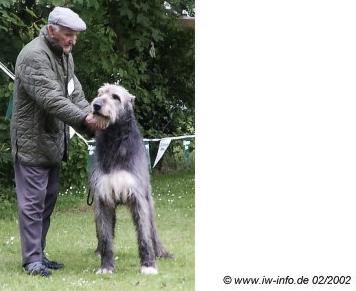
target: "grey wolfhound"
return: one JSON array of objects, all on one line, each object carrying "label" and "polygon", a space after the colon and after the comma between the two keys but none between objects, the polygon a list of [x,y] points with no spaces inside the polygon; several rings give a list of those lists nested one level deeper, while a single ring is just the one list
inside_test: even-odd
[{"label": "grey wolfhound", "polygon": [[141,264],[141,272],[145,274],[158,274],[155,264],[156,257],[171,257],[170,253],[165,250],[159,238],[154,219],[154,209],[150,183],[148,160],[142,137],[138,128],[133,109],[133,101],[135,97],[120,85],[105,84],[98,91],[98,95],[92,102],[92,112],[100,121],[107,122],[108,126],[96,135],[96,146],[90,182],[94,197],[94,204],[96,231],[98,242],[97,252],[101,255],[101,265],[96,274],[102,274],[114,272],[113,246],[116,218],[116,205],[125,204],[129,206],[137,232],[139,253]]}]

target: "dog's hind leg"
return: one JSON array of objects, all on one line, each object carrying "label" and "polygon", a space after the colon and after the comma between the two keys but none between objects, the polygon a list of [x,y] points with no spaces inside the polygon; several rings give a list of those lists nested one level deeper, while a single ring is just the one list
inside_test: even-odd
[{"label": "dog's hind leg", "polygon": [[148,192],[146,197],[149,205],[150,226],[151,230],[151,235],[153,243],[154,250],[155,252],[155,256],[159,258],[173,258],[173,255],[165,249],[159,237],[155,221],[155,214],[153,200],[151,195],[152,194]]},{"label": "dog's hind leg", "polygon": [[95,205],[95,215],[96,229],[98,241],[98,247],[101,258],[101,266],[96,273],[99,274],[111,273],[114,271],[113,248],[114,229],[115,225],[116,218],[115,211],[115,207],[110,206],[105,204],[98,199]]},{"label": "dog's hind leg", "polygon": [[130,203],[130,208],[134,223],[136,228],[137,234],[139,252],[141,264],[141,273],[146,274],[157,274],[158,272],[155,266],[155,253],[152,239],[150,215],[150,211],[149,206],[147,200],[140,194],[133,193]]}]

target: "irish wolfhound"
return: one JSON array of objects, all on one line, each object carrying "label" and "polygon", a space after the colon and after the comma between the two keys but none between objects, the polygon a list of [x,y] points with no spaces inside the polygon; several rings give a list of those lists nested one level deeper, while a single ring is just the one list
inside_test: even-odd
[{"label": "irish wolfhound", "polygon": [[150,183],[148,160],[142,137],[138,129],[133,109],[133,101],[135,97],[129,93],[126,89],[118,85],[106,84],[98,90],[98,95],[92,102],[92,112],[100,119],[108,123],[108,127],[96,135],[96,146],[91,177],[91,188],[94,194],[94,205],[96,229],[98,244],[97,252],[101,255],[101,265],[96,274],[112,273],[114,269],[113,250],[113,242],[116,219],[115,209],[118,204],[128,204],[137,232],[139,253],[141,264],[141,272],[145,274],[158,274],[155,264],[155,257],[171,257],[161,243],[158,235],[154,219],[154,209]]}]

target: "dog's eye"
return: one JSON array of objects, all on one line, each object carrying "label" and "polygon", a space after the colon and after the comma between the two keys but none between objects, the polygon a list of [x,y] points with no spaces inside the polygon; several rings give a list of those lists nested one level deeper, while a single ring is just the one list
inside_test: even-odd
[{"label": "dog's eye", "polygon": [[113,99],[118,100],[120,103],[121,101],[120,97],[116,94],[112,94]]}]

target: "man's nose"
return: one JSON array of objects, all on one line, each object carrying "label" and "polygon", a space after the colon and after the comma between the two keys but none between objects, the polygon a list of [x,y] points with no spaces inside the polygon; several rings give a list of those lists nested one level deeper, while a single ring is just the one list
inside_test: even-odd
[{"label": "man's nose", "polygon": [[68,41],[70,45],[75,45],[77,40],[77,38],[78,37],[74,36],[73,37],[68,40],[70,41]]}]

